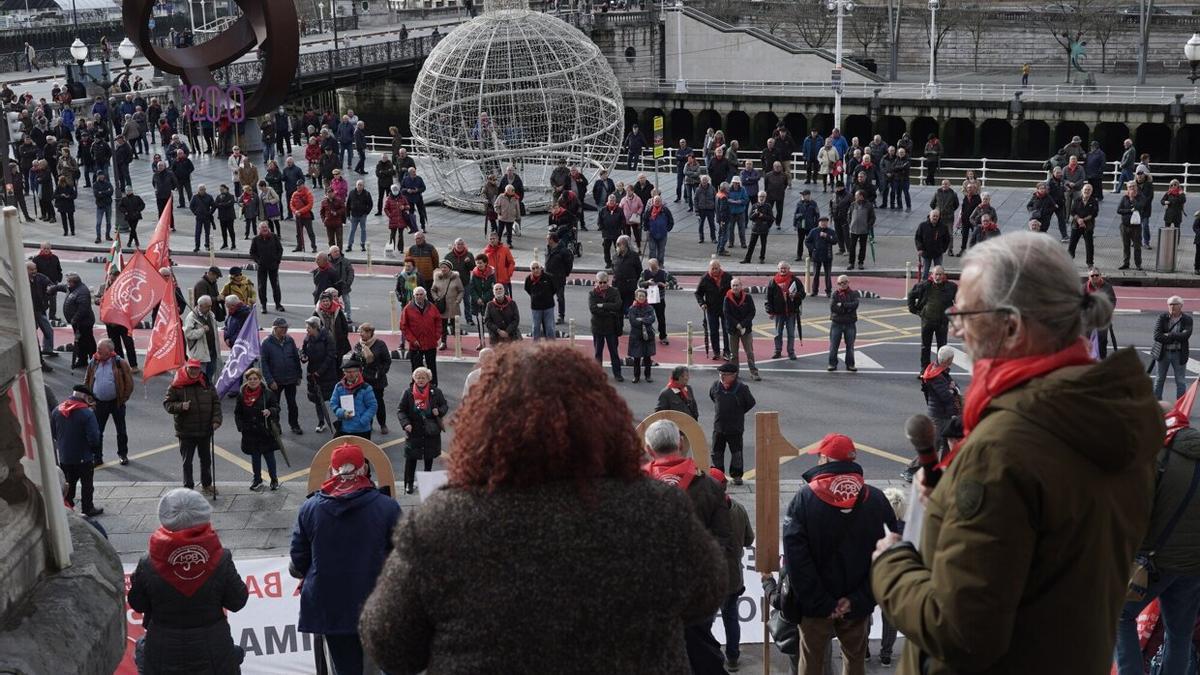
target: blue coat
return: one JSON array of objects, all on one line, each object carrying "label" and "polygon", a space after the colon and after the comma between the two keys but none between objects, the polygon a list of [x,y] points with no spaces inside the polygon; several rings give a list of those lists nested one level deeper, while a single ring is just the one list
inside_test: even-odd
[{"label": "blue coat", "polygon": [[423,199],[423,193],[426,189],[426,185],[420,176],[410,176],[406,175],[400,182],[400,187],[406,198],[413,202],[421,202]]},{"label": "blue coat", "polygon": [[809,230],[817,227],[819,216],[819,208],[814,200],[802,200],[797,203],[794,214],[793,227],[798,230]]},{"label": "blue coat", "polygon": [[750,197],[744,187],[735,188],[731,187],[727,193],[729,209],[730,215],[739,215],[748,211]]},{"label": "blue coat", "polygon": [[231,347],[236,340],[245,322],[249,316],[252,310],[250,305],[243,303],[227,318],[224,330],[224,339],[227,347]]},{"label": "blue coat", "polygon": [[337,140],[344,145],[352,145],[354,138],[355,125],[347,121],[339,123],[336,134]]},{"label": "blue coat", "polygon": [[656,239],[664,239],[674,226],[673,215],[664,203],[657,217],[653,218],[650,217],[651,209],[647,208],[643,217],[644,229],[648,232],[650,237]]},{"label": "blue coat", "polygon": [[303,576],[298,629],[302,632],[330,635],[357,635],[360,611],[373,588],[391,547],[391,533],[400,516],[401,509],[396,501],[375,489],[367,489],[336,497],[318,492],[304,502],[300,508],[293,531],[290,554],[292,571]]},{"label": "blue coat", "polygon": [[342,433],[360,433],[370,431],[375,418],[378,404],[373,388],[365,382],[354,390],[354,417],[344,418],[345,412],[341,406],[340,397],[350,393],[346,388],[343,381],[339,381],[335,386],[329,402],[333,414],[336,420],[340,422]]},{"label": "blue coat", "polygon": [[838,151],[838,156],[841,158],[846,158],[849,147],[849,143],[844,135],[832,139],[832,144]]},{"label": "blue coat", "polygon": [[814,262],[827,262],[832,261],[833,257],[832,248],[836,245],[838,240],[836,232],[833,228],[822,228],[818,227],[809,231],[806,237],[806,245],[811,255]]},{"label": "blue coat", "polygon": [[299,351],[294,340],[291,336],[285,336],[282,341],[277,340],[274,335],[270,335],[261,342],[260,353],[260,364],[264,381],[268,385],[277,383],[283,385],[297,384],[302,378],[302,370]]},{"label": "blue coat", "polygon": [[82,464],[91,463],[101,456],[102,438],[94,411],[88,408],[74,410],[68,417],[64,417],[57,407],[51,412],[51,420],[58,453],[59,464]]},{"label": "blue coat", "polygon": [[817,160],[818,154],[824,143],[824,139],[818,134],[815,138],[811,136],[806,137],[802,145],[802,150],[803,156],[806,161],[813,161]]}]

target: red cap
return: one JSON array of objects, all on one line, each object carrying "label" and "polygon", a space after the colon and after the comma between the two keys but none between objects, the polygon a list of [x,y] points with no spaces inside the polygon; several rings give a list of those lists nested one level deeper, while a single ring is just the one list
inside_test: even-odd
[{"label": "red cap", "polygon": [[188,359],[185,364],[185,368],[190,368],[203,369],[202,363],[197,359]]},{"label": "red cap", "polygon": [[716,481],[724,487],[727,482],[726,474],[720,469],[715,467],[709,468],[709,475]]},{"label": "red cap", "polygon": [[362,450],[357,446],[349,443],[345,443],[336,447],[333,452],[331,457],[330,466],[333,473],[339,473],[341,468],[348,464],[353,466],[354,470],[360,469],[364,464],[364,456]]},{"label": "red cap", "polygon": [[841,434],[831,433],[826,435],[816,447],[810,450],[807,454],[819,454],[836,461],[853,461],[856,457],[856,450],[853,441],[847,436]]}]

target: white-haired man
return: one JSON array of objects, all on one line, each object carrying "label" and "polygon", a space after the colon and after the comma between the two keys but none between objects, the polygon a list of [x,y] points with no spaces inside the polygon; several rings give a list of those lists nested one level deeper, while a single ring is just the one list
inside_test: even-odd
[{"label": "white-haired man", "polygon": [[1058,242],[1040,233],[1016,232],[974,246],[964,258],[957,305],[950,313],[953,328],[974,364],[973,380],[964,407],[965,440],[942,463],[950,466],[928,496],[919,551],[892,533],[878,541],[872,571],[872,589],[884,612],[908,639],[899,672],[994,672],[1036,674],[1062,673],[1062,645],[1070,645],[1071,672],[1107,672],[1112,663],[1116,619],[1125,601],[1132,560],[1149,524],[1155,456],[1164,441],[1164,420],[1135,351],[1126,349],[1097,364],[1091,360],[1084,333],[1111,320],[1112,306],[1102,295],[1082,293],[1074,266]]}]

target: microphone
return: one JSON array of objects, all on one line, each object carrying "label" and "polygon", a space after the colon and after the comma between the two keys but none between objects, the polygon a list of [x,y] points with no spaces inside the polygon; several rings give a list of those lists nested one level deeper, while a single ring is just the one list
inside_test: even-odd
[{"label": "microphone", "polygon": [[935,468],[939,460],[935,446],[936,435],[933,422],[927,415],[917,414],[910,417],[905,423],[905,435],[916,451],[918,464],[924,471],[924,484],[931,489],[937,484],[942,472]]}]

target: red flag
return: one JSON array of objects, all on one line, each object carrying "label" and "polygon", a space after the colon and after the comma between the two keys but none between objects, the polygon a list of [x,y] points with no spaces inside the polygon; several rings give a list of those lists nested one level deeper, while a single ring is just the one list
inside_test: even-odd
[{"label": "red flag", "polygon": [[144,381],[153,376],[183,366],[185,359],[185,346],[181,323],[175,298],[175,283],[173,279],[169,285],[167,294],[160,303],[156,321],[150,339],[143,372]]},{"label": "red flag", "polygon": [[1165,416],[1167,431],[1165,444],[1170,444],[1177,432],[1181,429],[1190,426],[1190,415],[1197,396],[1197,390],[1200,385],[1199,379],[1186,390],[1184,395],[1178,399],[1174,406]]},{"label": "red flag", "polygon": [[101,304],[101,320],[107,324],[121,325],[131,330],[165,297],[169,289],[169,284],[150,263],[141,251],[137,251],[122,272],[105,291]]},{"label": "red flag", "polygon": [[145,250],[145,255],[155,269],[165,266],[169,266],[170,250],[169,242],[170,236],[170,230],[173,223],[173,193],[169,198],[159,218],[156,228],[148,245]]}]

